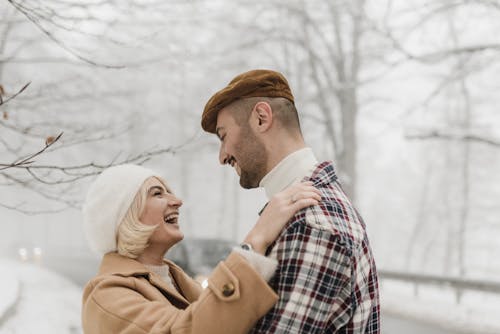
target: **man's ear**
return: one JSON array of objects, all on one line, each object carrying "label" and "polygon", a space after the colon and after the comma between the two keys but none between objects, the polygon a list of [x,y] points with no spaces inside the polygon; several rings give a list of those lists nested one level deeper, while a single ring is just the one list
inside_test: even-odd
[{"label": "man's ear", "polygon": [[271,126],[273,121],[273,115],[271,106],[267,102],[261,101],[256,103],[252,111],[251,120],[252,118],[252,124],[256,131],[260,132],[264,132],[268,130]]}]

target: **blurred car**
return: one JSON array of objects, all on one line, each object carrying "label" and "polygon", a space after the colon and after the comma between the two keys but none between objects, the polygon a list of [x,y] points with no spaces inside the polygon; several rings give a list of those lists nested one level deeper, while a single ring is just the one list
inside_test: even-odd
[{"label": "blurred car", "polygon": [[169,250],[166,257],[174,262],[178,265],[188,274],[192,277],[201,282],[207,277],[220,261],[225,259],[237,244],[232,241],[221,239],[195,238],[186,238]]}]

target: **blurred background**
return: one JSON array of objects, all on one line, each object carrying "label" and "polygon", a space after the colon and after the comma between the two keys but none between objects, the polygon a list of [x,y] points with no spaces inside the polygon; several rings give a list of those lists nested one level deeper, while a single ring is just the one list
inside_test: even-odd
[{"label": "blurred background", "polygon": [[[266,202],[263,190],[241,190],[233,169],[218,165],[218,139],[201,131],[200,116],[207,99],[239,73],[260,67],[284,72],[295,96],[305,139],[320,160],[333,160],[344,187],[365,219],[381,278],[383,333],[499,333],[500,287],[500,116],[498,109],[500,101],[500,0],[407,0],[403,1],[325,0],[167,0],[79,0],[8,0],[0,3],[0,268],[0,333],[80,333],[80,299],[82,286],[96,272],[99,261],[89,250],[82,232],[80,208],[89,184],[104,167],[125,162],[141,163],[162,173],[172,188],[184,201],[179,222],[187,238],[220,239],[220,244],[240,242],[257,218],[257,213]],[[31,325],[22,320],[30,316]]]}]

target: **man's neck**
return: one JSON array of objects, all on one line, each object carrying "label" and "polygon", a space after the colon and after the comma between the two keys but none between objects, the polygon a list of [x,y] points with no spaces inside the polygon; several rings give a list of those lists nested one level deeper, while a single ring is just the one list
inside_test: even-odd
[{"label": "man's neck", "polygon": [[[302,138],[285,137],[284,136],[280,137],[277,137],[267,143],[266,147],[268,159],[267,164],[267,174],[271,171],[282,161],[292,154],[307,147],[305,143]],[[286,145],[282,144],[286,142]]]},{"label": "man's neck", "polygon": [[289,186],[294,182],[298,182],[306,176],[311,174],[317,162],[313,152],[310,148],[305,147],[289,153],[288,155],[284,157],[265,175],[258,185],[265,188],[266,196],[270,199],[273,195]]}]

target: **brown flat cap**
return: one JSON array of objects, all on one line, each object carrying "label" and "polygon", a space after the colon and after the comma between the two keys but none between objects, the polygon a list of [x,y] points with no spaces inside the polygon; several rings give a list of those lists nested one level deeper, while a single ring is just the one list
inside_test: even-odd
[{"label": "brown flat cap", "polygon": [[204,130],[211,133],[215,133],[218,112],[225,107],[239,99],[254,97],[282,97],[287,99],[294,103],[294,99],[286,78],[280,73],[275,71],[258,69],[242,73],[237,76],[224,88],[213,95],[206,104],[202,116],[201,125]]}]

